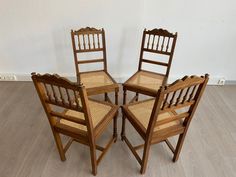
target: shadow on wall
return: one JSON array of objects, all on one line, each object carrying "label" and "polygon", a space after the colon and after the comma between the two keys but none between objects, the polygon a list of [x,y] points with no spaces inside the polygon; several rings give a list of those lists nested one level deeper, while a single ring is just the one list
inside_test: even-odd
[{"label": "shadow on wall", "polygon": [[140,50],[142,34],[142,29],[137,27],[133,27],[131,28],[126,28],[122,30],[122,33],[119,48],[119,57],[118,57],[120,60],[118,64],[120,65],[119,71],[121,79],[124,79],[130,77],[133,73],[137,71],[139,59]]},{"label": "shadow on wall", "polygon": [[52,33],[53,40],[53,44],[55,53],[56,60],[57,72],[62,75],[69,76],[75,76],[75,71],[74,62],[73,51],[71,42],[70,31],[72,29],[64,28],[56,29],[54,29]]}]

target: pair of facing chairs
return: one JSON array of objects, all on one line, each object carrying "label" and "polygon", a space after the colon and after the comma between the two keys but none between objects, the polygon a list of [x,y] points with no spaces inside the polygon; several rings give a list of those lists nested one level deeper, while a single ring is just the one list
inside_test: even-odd
[{"label": "pair of facing chairs", "polygon": [[[72,40],[77,78],[77,84],[57,75],[53,75],[47,74],[43,75],[32,73],[32,78],[40,99],[48,118],[62,162],[66,159],[65,154],[73,141],[89,146],[91,156],[92,172],[95,176],[97,172],[97,166],[109,148],[117,139],[118,96],[119,86],[112,78],[107,71],[105,39],[105,33],[103,29],[99,30],[92,28],[84,28],[77,31],[71,31]],[[122,110],[123,114],[122,121],[122,129],[121,136],[137,159],[141,166],[141,174],[145,173],[150,146],[155,143],[166,142],[168,146],[174,154],[173,161],[177,160],[187,131],[192,118],[197,106],[208,80],[208,75],[199,77],[195,76],[185,77],[166,87],[166,82],[168,77],[174,50],[177,34],[172,34],[165,30],[158,29],[148,31],[144,30],[143,35],[138,71],[127,81],[123,84],[124,94]],[[133,147],[125,134],[125,122],[127,118],[130,122],[144,140],[144,144]],[[80,72],[78,65],[95,62],[103,62],[104,70],[88,72]],[[102,134],[107,128],[113,120],[113,134],[105,147],[100,146],[96,143]],[[163,74],[142,70],[142,64],[144,62],[166,67],[166,72]],[[163,62],[148,60],[143,57],[144,52],[148,52],[162,54],[168,56],[168,62]],[[102,59],[79,60],[77,54],[102,51],[103,55]],[[126,90],[136,92],[136,96],[132,99],[130,104],[126,104]],[[87,96],[97,94],[105,94],[105,102],[94,100]],[[138,102],[138,94],[140,93],[155,97],[148,100]],[[178,135],[179,137],[176,148],[174,148],[167,138]],[[108,92],[115,92],[115,104],[112,104],[108,96]],[[60,134],[66,135],[70,137],[67,143],[63,146]],[[141,148],[144,148],[142,159],[136,151]],[[101,151],[100,155],[97,159],[96,150]]]},{"label": "pair of facing chairs", "polygon": [[[47,74],[43,75],[32,73],[32,78],[40,99],[48,118],[54,137],[62,161],[66,160],[65,154],[73,141],[89,146],[90,150],[92,169],[92,174],[97,175],[97,166],[109,148],[117,139],[117,126],[118,106],[107,102],[98,101],[88,98],[85,87],[76,83],[70,81],[57,75],[53,75]],[[185,77],[167,86],[161,86],[154,98],[143,101],[136,102],[122,106],[123,118],[121,136],[128,146],[141,166],[141,174],[145,173],[149,153],[150,145],[161,142],[165,142],[174,154],[173,161],[177,161],[187,132],[189,126],[201,97],[203,93],[208,80],[208,74],[204,76],[198,77],[197,76]],[[134,147],[126,137],[125,128],[125,122],[126,118],[132,124],[144,141],[144,144],[138,145]],[[113,120],[113,135],[105,147],[99,146],[97,142],[101,135]],[[171,144],[167,138],[179,135],[177,144],[175,149]],[[70,137],[67,143],[63,146],[60,134]],[[142,159],[136,151],[144,147]],[[100,155],[97,159],[96,150],[101,151]]]},{"label": "pair of facing chairs", "polygon": [[[138,95],[139,93],[151,96],[155,96],[160,86],[166,84],[169,74],[177,38],[177,33],[173,34],[163,29],[158,29],[146,30],[146,28],[143,32],[139,62],[138,71],[123,84],[124,95],[123,100],[123,104],[127,103],[126,102],[126,94],[127,90],[131,91],[136,92],[136,96],[130,101],[138,100]],[[71,37],[74,56],[74,61],[76,70],[77,82],[82,83],[86,88],[88,95],[105,94],[105,100],[110,101],[108,94],[110,92],[115,92],[115,104],[119,105],[118,104],[118,97],[119,87],[118,85],[108,72],[107,68],[106,45],[105,37],[105,33],[104,29],[99,30],[94,28],[87,27],[76,30],[71,30]],[[94,64],[103,63],[103,70],[81,71],[80,67],[83,65]],[[143,65],[150,64],[156,66],[160,71],[157,73],[145,70]],[[103,55],[99,58],[93,59],[95,58],[86,57],[86,54],[93,53],[99,53],[100,51]],[[160,57],[157,59],[149,59],[155,55],[154,58]]]}]

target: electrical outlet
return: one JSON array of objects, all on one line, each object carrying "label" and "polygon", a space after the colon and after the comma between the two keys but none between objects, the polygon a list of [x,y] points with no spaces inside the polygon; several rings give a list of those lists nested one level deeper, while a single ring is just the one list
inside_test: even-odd
[{"label": "electrical outlet", "polygon": [[16,81],[17,80],[16,75],[12,74],[0,74],[0,81]]},{"label": "electrical outlet", "polygon": [[222,78],[218,80],[218,85],[225,85],[225,80],[226,79]]}]

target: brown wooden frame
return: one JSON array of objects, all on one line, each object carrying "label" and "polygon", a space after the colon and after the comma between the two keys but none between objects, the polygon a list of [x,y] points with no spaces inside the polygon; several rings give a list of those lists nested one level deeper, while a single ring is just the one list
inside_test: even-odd
[{"label": "brown wooden frame", "polygon": [[[157,88],[156,92],[155,90],[151,90],[147,88],[129,84],[128,82],[132,79],[141,71],[143,71],[159,75],[164,76],[163,80],[162,85],[166,84],[169,74],[173,56],[177,38],[177,33],[173,34],[164,29],[159,28],[161,29],[154,28],[156,29],[148,30],[144,29],[143,33],[141,47],[139,62],[138,71],[126,81],[123,85],[123,104],[126,104],[126,94],[127,90],[131,91],[136,92],[136,96],[130,101],[137,101],[139,93],[151,96],[155,96],[157,92],[158,88]],[[151,53],[164,55],[168,56],[168,61],[167,63],[163,62],[155,61],[148,59],[143,58],[144,52],[149,52]],[[147,63],[166,67],[166,73],[162,73],[147,71],[142,69],[142,65],[143,63]],[[150,41],[150,36],[153,36],[153,40]],[[172,40],[171,46],[169,46],[170,44],[170,40]],[[167,38],[167,43],[165,43],[165,42]],[[154,41],[157,39],[157,42]],[[162,41],[159,39],[163,39]],[[145,42],[147,39],[147,43]]]},{"label": "brown wooden frame", "polygon": [[[97,171],[97,165],[98,165],[110,146],[117,140],[117,124],[118,106],[105,102],[98,102],[104,104],[111,106],[111,110],[109,112],[99,124],[95,127],[93,127],[91,115],[90,110],[88,103],[88,99],[86,91],[84,86],[72,82],[68,80],[57,75],[53,75],[47,74],[42,75],[34,73],[32,73],[32,79],[44,109],[48,118],[55,141],[62,161],[66,160],[65,154],[68,149],[73,141],[81,143],[90,147],[92,170],[93,175],[96,175]],[[113,118],[114,124],[113,131],[113,135],[106,146],[102,147],[98,145],[96,145],[96,141],[104,131]],[[62,125],[64,124],[59,124],[59,119],[62,119],[82,125],[87,126],[87,131],[82,130],[72,127]],[[71,116],[66,115],[65,112],[67,110],[72,110],[83,113],[85,119],[81,119]],[[61,142],[60,133],[71,137],[67,144],[63,147],[62,140]],[[102,152],[97,160],[96,153],[96,149]],[[58,111],[59,108],[63,109],[62,111]]]},{"label": "brown wooden frame", "polygon": [[[115,102],[118,106],[118,98],[119,86],[116,82],[107,71],[107,65],[106,46],[105,31],[102,27],[102,29],[98,29],[91,27],[85,27],[87,28],[82,28],[78,30],[71,30],[71,37],[73,50],[75,67],[76,69],[77,82],[81,84],[81,74],[85,73],[89,73],[93,72],[102,71],[112,80],[113,84],[111,85],[103,86],[101,87],[87,88],[87,91],[88,95],[94,95],[104,93],[105,95],[105,101],[109,101],[110,103],[110,100],[107,93],[110,92],[115,92]],[[100,62],[104,63],[103,64],[103,70],[97,70],[93,71],[81,72],[78,65],[94,63],[98,63]],[[99,52],[99,51],[103,53],[103,58],[86,60],[79,60],[78,54],[80,53],[95,52]],[[78,39],[78,45],[76,45],[76,36]],[[81,43],[79,39],[80,36],[83,42]],[[87,44],[85,38],[87,38]],[[101,40],[102,44],[99,44]],[[101,34],[101,38],[100,40],[100,36]]]},{"label": "brown wooden frame", "polygon": [[[134,155],[141,166],[141,173],[144,174],[146,169],[148,158],[149,150],[151,145],[164,141],[173,153],[174,153],[173,162],[177,162],[187,131],[196,109],[199,102],[207,84],[209,77],[208,73],[207,75],[201,77],[193,76],[190,77],[186,76],[180,80],[175,81],[175,82],[168,86],[161,86],[157,93],[152,111],[147,129],[143,129],[138,123],[136,118],[130,111],[128,107],[131,105],[140,104],[140,102],[131,103],[126,105],[122,106],[123,117],[122,124],[122,132],[121,134],[122,138],[126,143],[131,151]],[[130,142],[127,138],[125,132],[125,123],[126,117],[146,143],[133,147]],[[178,120],[182,121],[181,125],[176,126],[172,126],[159,131],[154,131],[155,127],[169,123]],[[158,120],[158,115],[165,112],[171,111],[175,115],[164,120]],[[168,140],[168,137],[179,135],[178,141],[175,149]],[[144,146],[143,156],[141,159],[136,151]],[[182,112],[179,112],[181,108]]]}]

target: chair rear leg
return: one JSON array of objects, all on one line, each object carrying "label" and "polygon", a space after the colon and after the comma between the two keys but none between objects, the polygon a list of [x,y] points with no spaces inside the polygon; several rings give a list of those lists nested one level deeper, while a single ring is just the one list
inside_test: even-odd
[{"label": "chair rear leg", "polygon": [[61,160],[64,161],[66,160],[65,154],[62,143],[61,138],[59,133],[55,131],[53,131],[54,138],[56,142],[57,148],[59,152]]},{"label": "chair rear leg", "polygon": [[182,147],[185,137],[186,134],[184,133],[182,134],[180,134],[179,137],[176,148],[174,154],[174,156],[172,161],[175,162],[178,160],[180,152],[182,148]]},{"label": "chair rear leg", "polygon": [[123,105],[127,104],[126,103],[126,93],[127,91],[124,87],[123,90]]},{"label": "chair rear leg", "polygon": [[135,101],[138,101],[139,94],[140,93],[136,92],[136,97]]},{"label": "chair rear leg", "polygon": [[97,173],[97,165],[96,154],[96,150],[95,145],[90,145],[90,154],[91,158],[92,172],[92,173],[95,177]]},{"label": "chair rear leg", "polygon": [[146,142],[145,141],[145,145],[144,148],[142,161],[140,173],[143,174],[145,173],[147,165],[149,154],[150,147],[150,143]]},{"label": "chair rear leg", "polygon": [[119,91],[115,91],[115,104],[118,105],[118,95]]},{"label": "chair rear leg", "polygon": [[104,96],[104,100],[107,101],[108,101],[108,93],[105,93]]},{"label": "chair rear leg", "polygon": [[126,122],[126,118],[123,112],[122,119],[122,126],[121,139],[123,142],[125,135],[125,122],[126,124],[125,120]]},{"label": "chair rear leg", "polygon": [[115,138],[114,142],[118,141],[117,140],[117,120],[118,112],[113,119],[113,137]]},{"label": "chair rear leg", "polygon": [[[126,118],[123,111],[122,113],[122,127],[121,138],[122,142],[124,140],[125,132],[125,120]],[[127,91],[124,87],[123,90],[123,105],[127,104],[126,103],[126,91]]]}]

